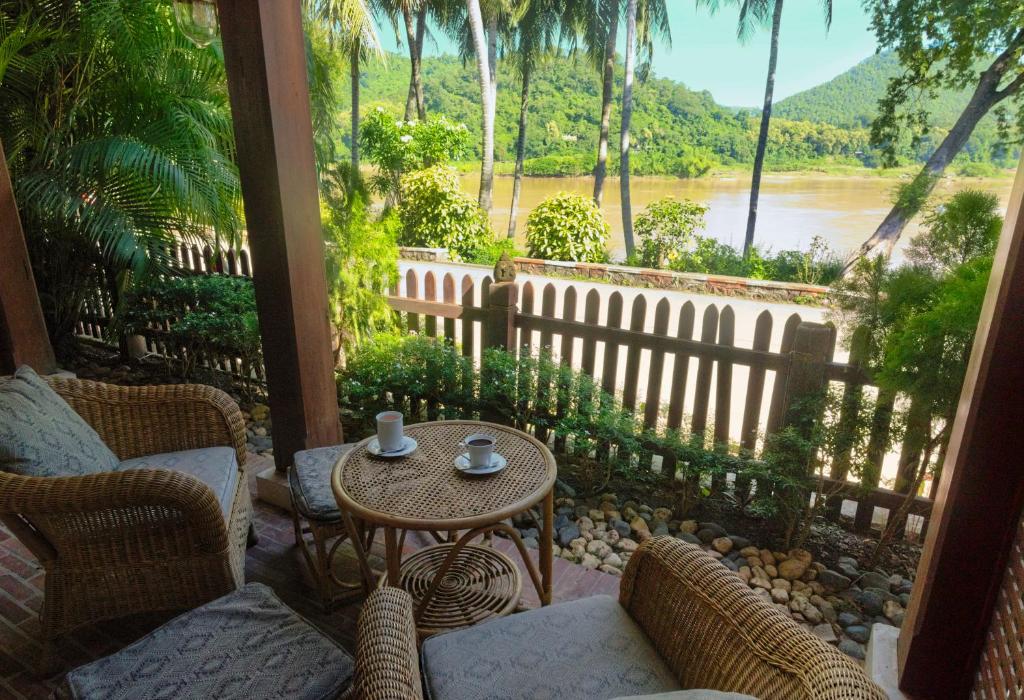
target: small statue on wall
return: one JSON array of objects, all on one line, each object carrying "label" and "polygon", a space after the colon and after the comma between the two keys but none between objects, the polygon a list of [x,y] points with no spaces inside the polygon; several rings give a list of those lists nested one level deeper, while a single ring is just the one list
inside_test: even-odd
[{"label": "small statue on wall", "polygon": [[501,256],[494,268],[494,282],[514,282],[516,278],[516,270],[515,263],[512,261],[507,252],[501,254]]}]

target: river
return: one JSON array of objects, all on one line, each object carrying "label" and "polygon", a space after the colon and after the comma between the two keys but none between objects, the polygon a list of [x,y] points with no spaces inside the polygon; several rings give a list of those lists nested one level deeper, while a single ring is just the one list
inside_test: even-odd
[{"label": "river", "polygon": [[[816,174],[768,174],[762,182],[756,238],[756,243],[765,250],[805,249],[815,235],[820,235],[835,252],[842,254],[856,247],[869,237],[890,208],[894,190],[902,180],[875,176],[847,176]],[[684,179],[661,177],[632,177],[631,184],[634,217],[650,202],[670,195],[704,203],[710,206],[704,234],[741,248],[746,224],[750,182],[747,175],[734,176],[716,176],[697,179]],[[545,198],[561,190],[592,195],[593,178],[551,178],[531,177],[524,179],[518,213],[517,240],[525,249],[525,224],[529,212]],[[624,258],[619,181],[610,177],[602,209],[613,230],[609,249],[614,260]],[[983,189],[996,193],[1005,209],[1013,179],[943,179],[935,194],[941,197],[966,188]],[[492,220],[495,231],[501,234],[507,232],[513,177],[500,175],[495,181]],[[464,189],[475,197],[478,190],[479,174],[462,175]],[[902,240],[906,241],[917,232],[917,221],[909,225]]]}]

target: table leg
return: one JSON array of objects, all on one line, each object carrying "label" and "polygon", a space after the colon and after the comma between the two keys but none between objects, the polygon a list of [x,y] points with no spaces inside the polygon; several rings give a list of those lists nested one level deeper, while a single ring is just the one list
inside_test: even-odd
[{"label": "table leg", "polygon": [[393,527],[386,525],[384,533],[386,556],[386,560],[388,583],[391,586],[398,586],[400,578],[401,548],[399,543],[397,530]]},{"label": "table leg", "polygon": [[554,488],[552,488],[544,499],[543,506],[543,530],[539,550],[539,555],[542,583],[541,605],[550,605],[552,601],[553,571],[553,550],[552,546],[554,535],[553,524],[554,502]]}]

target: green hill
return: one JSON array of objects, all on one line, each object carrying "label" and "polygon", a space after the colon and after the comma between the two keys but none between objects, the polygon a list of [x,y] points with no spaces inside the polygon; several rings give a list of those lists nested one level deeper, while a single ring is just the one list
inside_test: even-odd
[{"label": "green hill", "polygon": [[[753,162],[759,114],[718,105],[710,93],[694,91],[675,81],[654,76],[636,87],[632,136],[634,145],[633,168],[637,174],[697,176],[716,166],[745,166]],[[776,170],[819,168],[831,165],[873,165],[878,161],[868,144],[869,126],[874,104],[890,73],[898,68],[890,57],[875,57],[823,85],[782,101],[772,122],[767,167]],[[564,56],[549,60],[533,78],[529,112],[526,173],[538,175],[585,175],[594,167],[600,108],[600,81],[591,65]],[[425,58],[423,69],[427,113],[442,114],[466,124],[478,143],[480,126],[479,95],[474,64],[449,56]],[[389,55],[386,61],[369,63],[361,79],[363,112],[383,106],[398,117],[402,116],[408,87],[408,60],[399,55]],[[508,63],[499,64],[499,90],[495,137],[497,162],[514,162],[519,108],[519,86]],[[612,152],[617,151],[619,111],[617,104],[612,119]],[[338,109],[347,114],[350,108],[346,85]]]}]

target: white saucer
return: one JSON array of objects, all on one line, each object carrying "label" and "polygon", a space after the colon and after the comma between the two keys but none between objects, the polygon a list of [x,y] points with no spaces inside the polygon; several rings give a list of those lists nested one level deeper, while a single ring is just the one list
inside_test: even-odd
[{"label": "white saucer", "polygon": [[397,458],[407,456],[416,450],[418,446],[417,441],[413,438],[409,436],[404,436],[401,449],[385,452],[381,451],[378,439],[374,437],[367,445],[367,451],[373,455],[384,458]]},{"label": "white saucer", "polygon": [[455,467],[463,473],[473,475],[483,475],[492,474],[500,471],[507,466],[507,459],[503,456],[497,453],[492,454],[490,465],[481,467],[470,467],[468,455],[464,453],[457,456],[454,460]]}]

